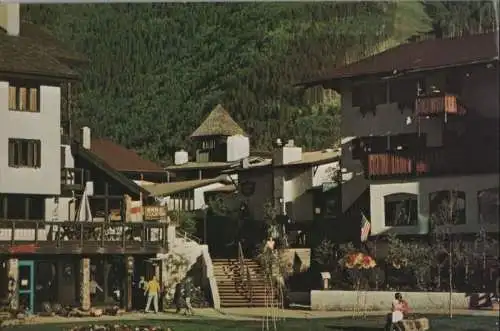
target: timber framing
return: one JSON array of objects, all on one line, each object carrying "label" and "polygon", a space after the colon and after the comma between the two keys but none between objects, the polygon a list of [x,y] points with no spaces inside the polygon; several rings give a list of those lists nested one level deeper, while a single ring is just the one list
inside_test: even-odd
[{"label": "timber framing", "polygon": [[95,166],[101,170],[107,175],[121,184],[128,190],[132,193],[137,195],[144,194],[146,197],[150,195],[150,192],[146,190],[128,178],[123,174],[119,172],[112,168],[101,159],[90,151],[85,149],[79,143],[73,143],[72,150],[74,154]]}]

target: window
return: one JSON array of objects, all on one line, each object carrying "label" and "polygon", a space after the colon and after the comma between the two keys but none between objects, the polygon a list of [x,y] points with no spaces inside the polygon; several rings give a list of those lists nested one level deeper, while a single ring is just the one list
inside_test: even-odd
[{"label": "window", "polygon": [[41,165],[41,140],[19,139],[9,139],[9,152],[8,161],[10,167],[26,167],[39,168]]},{"label": "window", "polygon": [[418,202],[417,195],[413,194],[403,193],[398,193],[385,196],[385,226],[416,226],[418,222]]},{"label": "window", "polygon": [[19,111],[40,112],[39,103],[40,97],[39,90],[39,86],[29,86],[22,84],[10,83],[9,88],[9,110]]},{"label": "window", "polygon": [[[18,221],[15,226],[18,228],[28,228],[36,226],[32,223],[23,223],[22,221],[28,220],[35,221],[33,220],[43,221],[45,218],[45,197],[36,195],[21,195],[16,194],[12,195],[0,195],[0,220],[13,220]],[[0,223],[0,228],[11,227],[10,223]]]},{"label": "window", "polygon": [[429,193],[430,211],[431,222],[436,225],[445,225],[450,224],[457,225],[466,224],[466,207],[465,192],[462,191],[446,190]]},{"label": "window", "polygon": [[484,190],[478,192],[479,224],[498,224],[500,208],[499,192],[499,188],[492,188]]}]

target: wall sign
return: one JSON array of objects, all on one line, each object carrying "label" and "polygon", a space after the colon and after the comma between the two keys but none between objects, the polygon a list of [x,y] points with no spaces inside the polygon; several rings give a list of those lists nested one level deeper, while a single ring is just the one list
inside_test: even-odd
[{"label": "wall sign", "polygon": [[149,221],[153,221],[157,220],[166,219],[166,217],[167,211],[165,206],[144,206],[144,220]]}]

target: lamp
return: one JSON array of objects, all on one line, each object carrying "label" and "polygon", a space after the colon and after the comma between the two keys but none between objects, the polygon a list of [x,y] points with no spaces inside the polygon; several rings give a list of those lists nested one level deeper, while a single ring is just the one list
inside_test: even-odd
[{"label": "lamp", "polygon": [[129,274],[133,274],[134,270],[134,258],[132,257],[127,257],[127,273]]}]

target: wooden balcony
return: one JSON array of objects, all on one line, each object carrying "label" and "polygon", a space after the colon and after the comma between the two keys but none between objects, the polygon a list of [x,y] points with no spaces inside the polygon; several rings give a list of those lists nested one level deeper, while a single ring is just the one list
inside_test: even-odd
[{"label": "wooden balcony", "polygon": [[85,187],[85,183],[90,179],[89,172],[88,170],[77,168],[61,168],[61,187],[62,191],[83,191]]},{"label": "wooden balcony", "polygon": [[429,148],[416,152],[388,153],[368,154],[364,163],[365,175],[370,179],[424,176],[455,175],[463,175],[487,173],[494,173],[498,172],[498,152],[494,151],[484,150],[479,148],[475,150],[454,148],[455,149],[433,148]]},{"label": "wooden balcony", "polygon": [[461,104],[456,96],[452,94],[448,94],[444,94],[425,96],[418,97],[415,102],[415,108],[417,116],[432,116],[445,114],[462,115],[466,114],[466,109]]},{"label": "wooden balcony", "polygon": [[[167,237],[167,224],[158,222],[120,223],[116,224],[103,222],[57,222],[23,221],[23,232],[31,231],[33,236],[20,236],[16,238],[19,233],[16,229],[16,225],[19,221],[2,220],[3,230],[10,232],[10,240],[0,241],[0,253],[5,254],[121,254],[125,253],[134,254],[149,254],[164,253],[168,252]],[[29,227],[26,223],[32,223]]]}]

